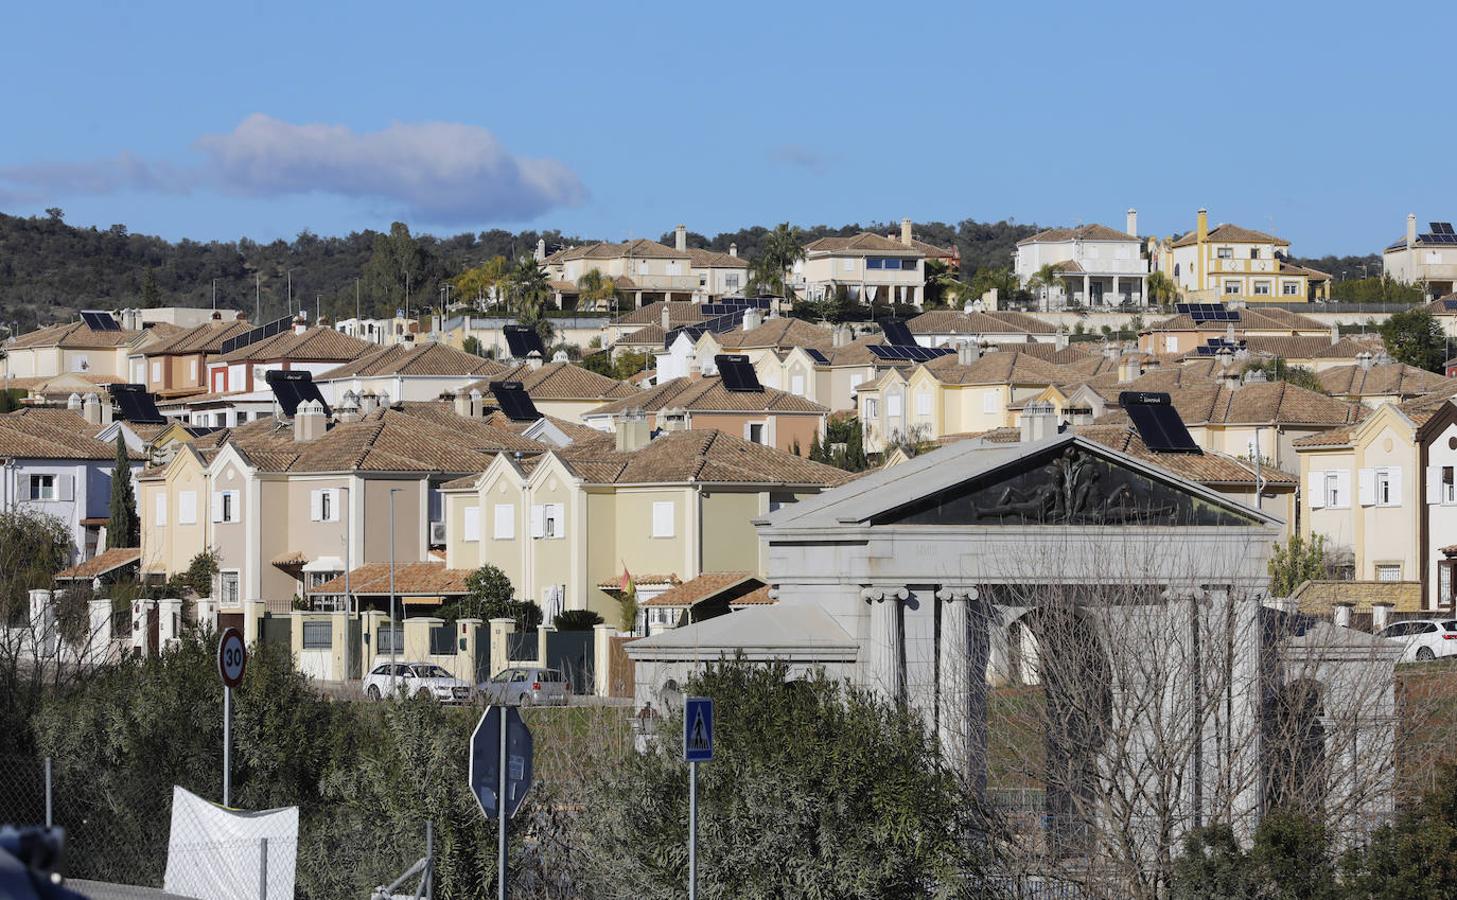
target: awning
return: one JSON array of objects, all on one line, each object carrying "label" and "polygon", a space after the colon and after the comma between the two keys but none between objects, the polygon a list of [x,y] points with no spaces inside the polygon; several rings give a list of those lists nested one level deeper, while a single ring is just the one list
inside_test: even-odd
[{"label": "awning", "polygon": [[343,562],[339,557],[329,556],[322,556],[310,562],[301,567],[303,572],[342,572],[345,567]]}]

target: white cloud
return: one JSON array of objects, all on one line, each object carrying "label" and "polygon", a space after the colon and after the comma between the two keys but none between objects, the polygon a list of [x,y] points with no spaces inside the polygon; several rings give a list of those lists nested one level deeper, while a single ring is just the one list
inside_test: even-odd
[{"label": "white cloud", "polygon": [[253,114],[228,133],[205,135],[195,143],[203,162],[189,168],[149,162],[125,153],[111,159],[80,163],[38,164],[0,168],[0,193],[102,194],[125,190],[178,194],[203,185],[236,194],[269,197],[319,192],[394,205],[405,216],[430,223],[447,224],[525,220],[560,206],[579,205],[587,192],[576,175],[559,161],[512,155],[487,129],[449,122],[397,123],[379,131],[361,133],[340,125],[316,124],[295,125],[263,114]]}]

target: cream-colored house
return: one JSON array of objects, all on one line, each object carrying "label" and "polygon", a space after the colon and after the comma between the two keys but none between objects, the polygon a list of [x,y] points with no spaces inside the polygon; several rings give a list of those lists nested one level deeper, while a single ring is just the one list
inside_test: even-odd
[{"label": "cream-colored house", "polygon": [[577,308],[578,280],[593,269],[615,282],[620,297],[633,309],[655,301],[682,301],[703,302],[741,293],[747,282],[749,263],[737,257],[736,246],[727,253],[687,248],[685,225],[675,228],[675,246],[670,247],[652,240],[637,239],[619,243],[598,243],[564,249],[545,257],[541,261],[556,295],[556,304],[562,308]]},{"label": "cream-colored house", "polygon": [[1421,285],[1425,296],[1432,299],[1443,297],[1457,290],[1457,233],[1450,222],[1430,222],[1430,232],[1418,233],[1416,214],[1407,215],[1405,236],[1383,250],[1383,275],[1405,284]]},{"label": "cream-colored house", "polygon": [[1427,609],[1453,609],[1457,520],[1457,406],[1446,402],[1424,407],[1385,404],[1360,423],[1304,438],[1295,442],[1304,489],[1301,504],[1301,535],[1323,535],[1328,549],[1349,559],[1349,574],[1359,581],[1421,581]]},{"label": "cream-colored house", "polygon": [[519,382],[540,414],[580,424],[584,415],[608,402],[640,395],[642,390],[631,383],[618,381],[569,362],[559,360],[544,364],[534,360],[507,368],[485,379],[466,385],[454,393],[457,401],[464,395],[468,400],[471,391],[478,391],[480,401],[488,406],[494,403],[490,387],[493,382]]},{"label": "cream-colored house", "polygon": [[483,472],[445,484],[446,556],[451,569],[472,569],[488,563],[507,573],[520,596],[537,602],[550,618],[560,610],[593,609],[610,622],[620,621],[620,604],[599,586],[616,582],[625,570],[637,579],[688,581],[705,572],[738,571],[761,572],[763,551],[752,522],[783,505],[849,479],[848,473],[718,431],[675,431],[651,440],[641,419],[624,421],[618,432],[595,441],[580,441],[526,460],[500,453]]},{"label": "cream-colored house", "polygon": [[346,363],[313,377],[326,401],[337,405],[348,391],[359,397],[370,394],[382,397],[387,394],[391,401],[430,401],[481,379],[496,375],[507,368],[500,363],[452,348],[442,343],[428,342],[422,344],[406,341],[364,354]]},{"label": "cream-colored house", "polygon": [[175,330],[166,325],[155,332],[130,329],[94,329],[85,322],[73,322],[47,326],[4,342],[4,378],[14,386],[29,386],[29,382],[70,374],[78,375],[96,384],[133,380],[127,360],[133,350],[171,335]]},{"label": "cream-colored house", "polygon": [[1388,403],[1400,403],[1446,387],[1452,380],[1436,373],[1405,364],[1393,362],[1375,363],[1371,354],[1366,353],[1357,364],[1332,367],[1320,371],[1318,376],[1322,389],[1331,396],[1349,401],[1362,403],[1373,408]]},{"label": "cream-colored house", "polygon": [[797,292],[811,300],[822,300],[843,288],[852,300],[863,304],[884,303],[910,304],[920,307],[924,300],[926,254],[912,243],[910,220],[903,220],[901,241],[868,232],[848,237],[825,237],[811,242],[804,247],[804,258],[794,264],[791,284]]},{"label": "cream-colored house", "polygon": [[1178,285],[1183,300],[1190,302],[1303,302],[1328,299],[1330,278],[1328,274],[1296,266],[1286,261],[1290,245],[1286,239],[1228,223],[1209,227],[1207,210],[1199,209],[1195,229],[1162,245],[1157,255],[1159,267]]}]

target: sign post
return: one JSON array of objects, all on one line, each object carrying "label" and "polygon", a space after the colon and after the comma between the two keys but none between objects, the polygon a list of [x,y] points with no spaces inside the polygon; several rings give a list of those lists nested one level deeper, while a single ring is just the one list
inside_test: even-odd
[{"label": "sign post", "polygon": [[697,864],[697,767],[699,762],[711,761],[713,757],[713,734],[714,708],[712,698],[692,697],[685,699],[684,718],[684,758],[689,764],[689,873],[688,900],[696,900]]},{"label": "sign post", "polygon": [[233,689],[241,684],[246,667],[247,657],[246,645],[242,634],[235,626],[225,629],[219,641],[217,656],[218,671],[224,686],[223,729],[223,807],[231,807],[231,698]]},{"label": "sign post", "polygon": [[472,736],[469,769],[469,781],[471,789],[486,816],[496,818],[498,827],[498,898],[506,899],[508,819],[518,811],[532,783],[533,777],[533,738],[516,708],[492,705],[483,715]]}]

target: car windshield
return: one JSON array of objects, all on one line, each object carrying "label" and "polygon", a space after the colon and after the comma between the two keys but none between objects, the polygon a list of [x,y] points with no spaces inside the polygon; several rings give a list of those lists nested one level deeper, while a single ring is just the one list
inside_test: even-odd
[{"label": "car windshield", "polygon": [[502,671],[490,680],[496,682],[510,682],[515,670],[507,669]]},{"label": "car windshield", "polygon": [[439,666],[433,665],[422,665],[415,667],[415,671],[418,676],[428,678],[447,678],[451,677],[448,672]]}]

